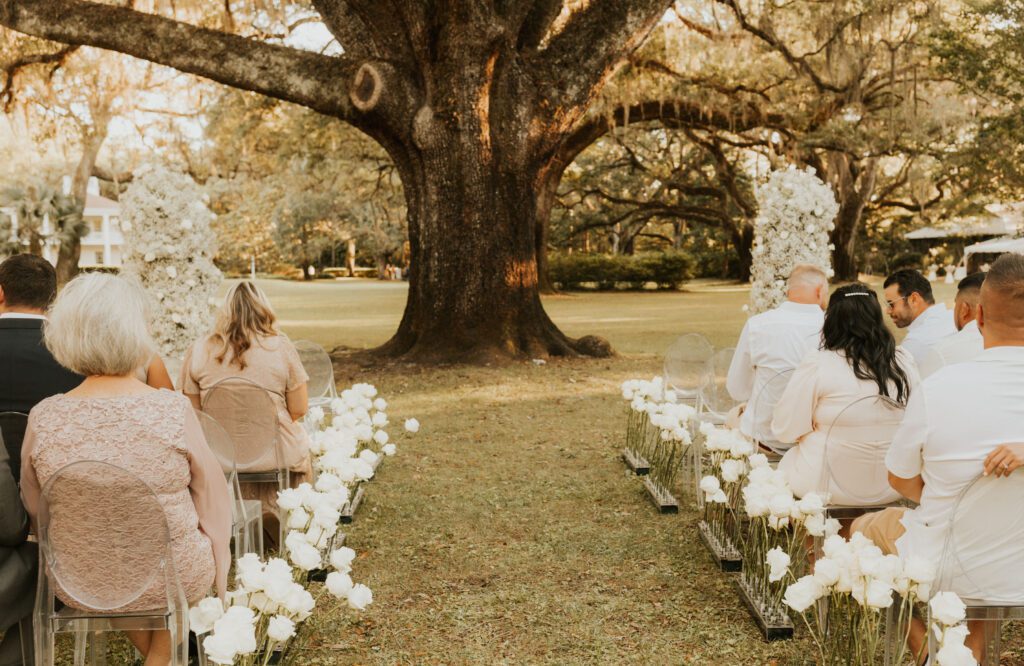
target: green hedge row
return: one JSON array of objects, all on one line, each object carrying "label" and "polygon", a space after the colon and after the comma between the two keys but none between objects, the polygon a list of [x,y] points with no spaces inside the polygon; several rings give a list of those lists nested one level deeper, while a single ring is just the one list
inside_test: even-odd
[{"label": "green hedge row", "polygon": [[577,289],[587,283],[601,290],[612,290],[623,284],[632,289],[641,289],[652,282],[662,289],[677,289],[692,276],[692,262],[690,256],[680,253],[653,253],[629,256],[594,254],[552,255],[549,259],[548,273],[550,281],[558,288],[568,290]]}]

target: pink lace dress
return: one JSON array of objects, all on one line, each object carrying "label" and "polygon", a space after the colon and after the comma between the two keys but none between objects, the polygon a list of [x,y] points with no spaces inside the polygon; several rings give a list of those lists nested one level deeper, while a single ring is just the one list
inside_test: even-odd
[{"label": "pink lace dress", "polygon": [[[192,604],[206,595],[213,583],[223,597],[230,563],[231,509],[227,485],[220,464],[209,449],[188,399],[167,389],[130,396],[94,398],[57,395],[44,400],[31,411],[22,452],[22,497],[33,522],[38,514],[41,490],[55,473],[66,465],[80,461],[102,461],[124,468],[145,482],[155,493],[166,515],[176,570],[187,600]],[[144,610],[164,607],[166,600],[163,579],[154,582],[140,597],[118,611]],[[64,543],[79,543],[85,551],[97,536],[89,525],[82,525],[80,533],[60,535]],[[103,513],[105,504],[119,505],[121,498],[114,492],[90,509]],[[72,608],[81,606],[60,589],[57,596]],[[95,561],[97,580],[102,580],[104,561]],[[142,582],[150,572],[140,572]]]}]

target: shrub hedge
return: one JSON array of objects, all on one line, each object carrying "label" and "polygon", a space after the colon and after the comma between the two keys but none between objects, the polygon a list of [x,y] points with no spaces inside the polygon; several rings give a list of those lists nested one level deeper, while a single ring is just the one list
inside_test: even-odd
[{"label": "shrub hedge", "polygon": [[548,274],[551,281],[558,288],[568,290],[579,289],[586,286],[600,290],[611,290],[624,286],[631,289],[642,289],[649,283],[654,283],[661,289],[677,289],[692,276],[692,260],[688,255],[680,253],[650,253],[630,256],[595,254],[554,255],[549,258]]}]

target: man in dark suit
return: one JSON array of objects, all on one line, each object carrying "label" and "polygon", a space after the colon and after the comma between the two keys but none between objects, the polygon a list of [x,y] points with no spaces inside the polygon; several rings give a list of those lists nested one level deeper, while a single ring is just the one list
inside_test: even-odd
[{"label": "man in dark suit", "polygon": [[[69,391],[78,385],[84,378],[58,365],[43,343],[43,325],[45,321],[45,312],[56,295],[56,275],[53,267],[43,258],[28,254],[17,254],[0,263],[0,412],[18,412],[26,414],[39,402],[52,395]],[[24,424],[10,419],[4,419],[3,439],[10,458],[10,465],[15,477],[19,477],[21,444],[24,434]]]}]

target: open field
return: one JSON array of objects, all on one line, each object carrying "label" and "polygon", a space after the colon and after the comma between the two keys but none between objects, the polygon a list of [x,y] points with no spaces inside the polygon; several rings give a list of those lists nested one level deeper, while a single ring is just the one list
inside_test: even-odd
[{"label": "open field", "polygon": [[[607,338],[621,354],[661,354],[675,337],[686,332],[701,332],[717,347],[733,346],[747,316],[741,307],[748,301],[747,285],[697,280],[681,292],[649,292],[571,293],[545,297],[544,304],[554,321],[568,334],[575,337],[596,333]],[[397,328],[404,307],[406,292],[405,283],[364,280],[319,281],[307,283],[278,280],[260,280],[259,284],[266,290],[279,314],[284,329],[293,339],[308,338],[330,349],[340,345],[360,349],[383,344]],[[951,285],[935,284],[937,298],[951,305],[955,291]],[[871,283],[881,292],[880,280],[872,279]]]}]

